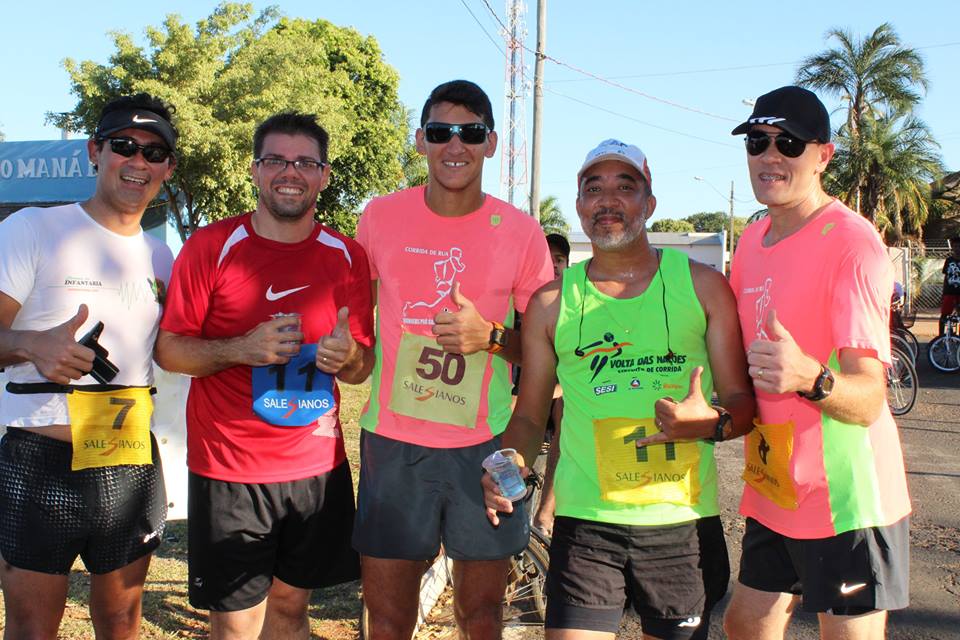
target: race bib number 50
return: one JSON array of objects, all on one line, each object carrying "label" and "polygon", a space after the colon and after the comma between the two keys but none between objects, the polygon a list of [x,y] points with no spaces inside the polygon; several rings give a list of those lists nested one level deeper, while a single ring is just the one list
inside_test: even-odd
[{"label": "race bib number 50", "polygon": [[444,352],[432,337],[403,333],[398,351],[389,407],[391,411],[405,416],[471,428],[475,428],[478,414],[483,376],[488,356],[487,352],[479,352],[469,355]]}]

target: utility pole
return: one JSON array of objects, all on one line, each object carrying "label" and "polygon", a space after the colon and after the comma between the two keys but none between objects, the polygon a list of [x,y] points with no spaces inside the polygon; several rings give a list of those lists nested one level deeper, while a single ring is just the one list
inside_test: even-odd
[{"label": "utility pole", "polygon": [[514,197],[517,187],[526,183],[526,157],[525,120],[523,76],[523,42],[526,34],[523,22],[524,5],[523,0],[506,0],[507,29],[503,33],[507,47],[505,94],[506,99],[504,136],[506,144],[502,145],[501,168],[501,197],[515,206]]},{"label": "utility pole", "polygon": [[[730,210],[730,227],[729,250],[730,264],[732,264],[733,255],[735,246],[734,241],[735,220],[734,213],[734,183],[731,179],[729,204]],[[728,273],[729,275],[729,268]]]},{"label": "utility pole", "polygon": [[534,82],[533,120],[532,143],[530,207],[530,214],[539,219],[541,146],[542,122],[543,76],[545,53],[546,29],[546,8],[547,0],[537,0],[537,37]]}]

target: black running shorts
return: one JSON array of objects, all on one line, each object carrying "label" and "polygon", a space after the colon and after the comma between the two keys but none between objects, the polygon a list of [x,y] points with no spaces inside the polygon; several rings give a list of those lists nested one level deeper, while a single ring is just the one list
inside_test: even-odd
[{"label": "black running shorts", "polygon": [[94,574],[104,574],[121,568],[156,549],[162,538],[166,517],[166,500],[158,445],[151,434],[153,465],[129,465],[71,470],[72,444],[25,430],[10,427],[0,443],[0,556],[13,567],[50,574],[68,574],[77,556],[81,557],[88,571]]},{"label": "black running shorts", "polygon": [[523,550],[529,538],[529,522],[523,502],[515,502],[513,514],[500,514],[500,524],[496,528],[487,520],[481,483],[483,470],[481,464],[485,457],[499,448],[499,437],[478,445],[459,448],[430,448],[394,440],[364,430],[361,435],[361,466],[356,526],[354,530],[353,545],[363,555],[384,559],[431,560],[437,555],[442,540],[446,554],[454,560],[493,560],[507,558]]},{"label": "black running shorts", "polygon": [[841,615],[860,615],[877,610],[893,610],[907,607],[909,603],[909,516],[891,525],[848,531],[829,538],[817,539],[793,539],[775,532],[749,517],[746,521],[739,577],[739,581],[746,586],[761,591],[802,595],[803,611]]},{"label": "black running shorts", "polygon": [[666,640],[682,640],[707,637],[710,610],[726,594],[729,578],[729,563],[720,517],[714,516],[688,522],[658,526],[636,526],[604,523],[560,516],[555,519],[547,584],[548,602],[545,627],[556,629],[577,629],[614,633],[618,631],[625,606],[632,606],[640,617],[644,633]]},{"label": "black running shorts", "polygon": [[350,543],[355,511],[352,481],[348,462],[344,462],[329,472],[305,479],[277,483],[253,484],[219,481],[190,473],[188,492],[188,536],[189,600],[193,607],[218,611],[237,611],[257,605],[267,597],[274,577],[295,587],[306,589],[325,587],[357,579],[359,575],[359,560]]}]

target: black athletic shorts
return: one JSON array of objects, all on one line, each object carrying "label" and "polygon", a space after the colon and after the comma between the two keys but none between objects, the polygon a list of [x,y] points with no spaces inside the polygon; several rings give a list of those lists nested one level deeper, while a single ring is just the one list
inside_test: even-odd
[{"label": "black athletic shorts", "polygon": [[295,587],[306,589],[325,587],[357,579],[359,575],[359,558],[349,545],[355,512],[352,481],[348,461],[330,471],[313,477],[286,482],[255,484],[220,481],[190,473],[188,491],[188,533],[189,601],[196,608],[217,611],[237,611],[257,605],[267,597],[274,577]]},{"label": "black athletic shorts", "polygon": [[666,640],[681,640],[707,637],[710,611],[725,595],[730,575],[727,551],[719,515],[689,522],[659,526],[639,526],[611,524],[560,516],[555,520],[550,552],[550,565],[546,587],[548,599],[545,627],[556,629],[578,629],[614,633],[618,632],[624,607],[631,605],[640,617],[644,633]]},{"label": "black athletic shorts", "polygon": [[364,431],[361,435],[361,467],[356,525],[354,529],[353,545],[361,554],[378,558],[414,560],[428,560],[436,557],[442,540],[447,555],[454,560],[491,560],[507,558],[523,550],[529,538],[529,520],[522,502],[515,502],[513,514],[500,514],[500,524],[496,528],[487,520],[481,483],[483,458],[499,448],[499,438],[473,446],[447,449],[418,446]]},{"label": "black athletic shorts", "polygon": [[5,561],[17,568],[52,574],[67,575],[79,554],[90,574],[104,574],[119,569],[154,551],[161,542],[166,518],[166,498],[158,446],[151,433],[153,465],[129,465],[71,470],[72,444],[18,428],[9,428],[0,442],[0,554]]},{"label": "black athletic shorts", "polygon": [[739,576],[739,581],[746,586],[761,591],[802,595],[803,611],[841,615],[861,615],[876,610],[893,610],[907,607],[909,603],[909,516],[889,526],[853,530],[824,539],[796,539],[787,537],[773,531],[751,518],[747,518]]}]

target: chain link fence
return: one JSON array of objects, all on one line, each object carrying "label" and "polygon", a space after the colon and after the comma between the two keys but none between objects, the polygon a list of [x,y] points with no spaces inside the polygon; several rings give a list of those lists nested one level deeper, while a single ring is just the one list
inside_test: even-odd
[{"label": "chain link fence", "polygon": [[943,280],[942,268],[945,259],[951,252],[948,241],[943,240],[929,240],[923,244],[918,244],[913,247],[911,260],[914,308],[922,310],[938,310],[940,306]]}]

